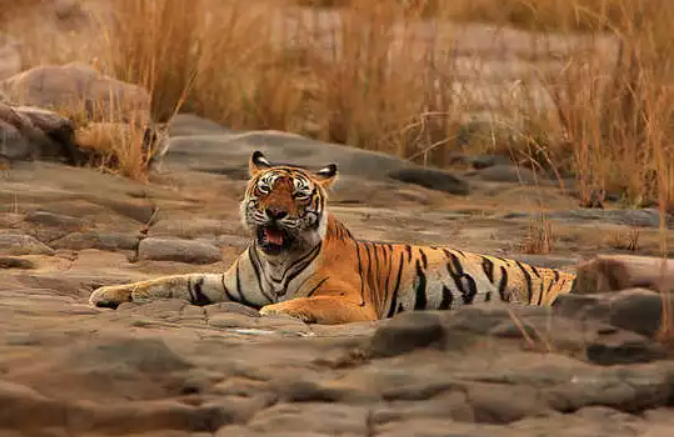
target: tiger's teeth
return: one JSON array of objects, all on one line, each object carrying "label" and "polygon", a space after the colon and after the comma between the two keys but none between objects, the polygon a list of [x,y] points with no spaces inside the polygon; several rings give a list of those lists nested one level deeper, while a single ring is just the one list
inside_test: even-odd
[{"label": "tiger's teeth", "polygon": [[280,246],[283,245],[284,239],[283,233],[279,231],[268,228],[264,230],[264,235],[265,243],[268,243]]}]

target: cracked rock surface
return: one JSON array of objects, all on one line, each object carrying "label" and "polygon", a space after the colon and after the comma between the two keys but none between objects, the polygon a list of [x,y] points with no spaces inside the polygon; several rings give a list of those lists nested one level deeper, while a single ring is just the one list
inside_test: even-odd
[{"label": "cracked rock surface", "polygon": [[[246,181],[241,175],[201,168],[198,163],[235,163],[244,148],[215,147],[213,142],[232,145],[230,137],[211,132],[207,144],[200,144],[199,124],[194,117],[182,117],[180,142],[191,145],[168,157],[165,169],[145,185],[89,169],[42,162],[20,163],[0,175],[0,436],[267,436],[300,437],[337,436],[470,436],[669,437],[674,423],[674,361],[671,348],[657,341],[662,311],[662,296],[644,289],[560,299],[551,309],[484,305],[447,312],[404,313],[389,321],[331,326],[309,325],[289,317],[259,317],[255,310],[228,302],[198,308],[176,299],[120,306],[116,311],[87,306],[88,294],[97,287],[177,273],[225,270],[246,245],[247,237],[238,219],[238,204]],[[570,268],[582,257],[611,250],[604,240],[605,233],[628,232],[630,216],[617,211],[587,220],[569,213],[550,216],[558,237],[553,255],[522,254],[521,243],[530,228],[528,200],[540,197],[544,211],[574,211],[574,200],[553,186],[536,187],[507,182],[470,180],[470,197],[368,174],[367,182],[353,173],[340,181],[331,199],[331,210],[360,237],[389,241],[444,244],[463,249],[517,257],[544,265]],[[659,229],[641,221],[641,254],[657,253]],[[294,156],[288,148],[275,147],[269,157],[290,162]],[[325,151],[321,159],[341,159]]]}]

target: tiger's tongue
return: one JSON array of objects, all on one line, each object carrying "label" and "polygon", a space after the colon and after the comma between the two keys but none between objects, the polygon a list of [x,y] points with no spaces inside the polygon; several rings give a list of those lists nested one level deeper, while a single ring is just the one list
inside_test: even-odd
[{"label": "tiger's tongue", "polygon": [[282,231],[274,229],[268,228],[264,228],[264,236],[266,243],[282,246],[284,242],[284,235]]}]

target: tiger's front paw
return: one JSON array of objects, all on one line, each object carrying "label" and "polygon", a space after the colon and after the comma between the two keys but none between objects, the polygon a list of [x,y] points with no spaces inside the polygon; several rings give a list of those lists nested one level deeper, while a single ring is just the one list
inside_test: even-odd
[{"label": "tiger's front paw", "polygon": [[300,320],[306,323],[315,323],[317,322],[316,318],[307,310],[295,305],[290,305],[288,302],[266,305],[258,311],[261,316],[286,315]]},{"label": "tiger's front paw", "polygon": [[133,293],[136,287],[126,284],[128,285],[108,286],[100,287],[90,294],[89,304],[96,307],[103,307],[116,309],[121,303],[133,301]]}]

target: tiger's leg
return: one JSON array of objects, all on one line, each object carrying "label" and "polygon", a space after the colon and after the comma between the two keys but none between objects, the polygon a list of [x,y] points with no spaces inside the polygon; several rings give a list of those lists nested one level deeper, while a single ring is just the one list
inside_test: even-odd
[{"label": "tiger's leg", "polygon": [[361,321],[372,321],[378,319],[377,315],[372,306],[366,304],[361,306],[345,297],[339,296],[317,296],[315,297],[302,297],[293,299],[283,302],[265,306],[258,312],[262,315],[288,315],[299,319],[307,323],[330,324],[338,324]]},{"label": "tiger's leg", "polygon": [[113,286],[107,286],[96,289],[90,296],[89,303],[94,306],[115,308],[125,302],[144,302],[156,299],[165,299],[174,298],[186,300],[195,305],[205,305],[210,303],[228,300],[227,291],[224,285],[224,276],[220,274],[188,274],[184,275],[172,275],[145,281]]}]

